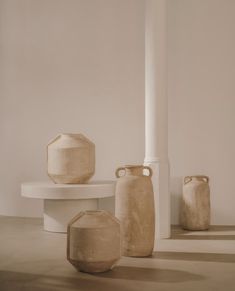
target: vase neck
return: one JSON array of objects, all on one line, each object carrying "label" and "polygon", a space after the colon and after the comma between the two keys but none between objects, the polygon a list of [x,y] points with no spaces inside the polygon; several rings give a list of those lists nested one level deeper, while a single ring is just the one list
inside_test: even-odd
[{"label": "vase neck", "polygon": [[127,165],[129,166],[125,166],[126,174],[127,175],[142,176],[143,176],[143,166],[141,165],[135,165],[137,166],[131,165]]},{"label": "vase neck", "polygon": [[80,134],[68,133],[62,133],[61,136],[61,138],[66,139],[77,138],[81,135]]}]

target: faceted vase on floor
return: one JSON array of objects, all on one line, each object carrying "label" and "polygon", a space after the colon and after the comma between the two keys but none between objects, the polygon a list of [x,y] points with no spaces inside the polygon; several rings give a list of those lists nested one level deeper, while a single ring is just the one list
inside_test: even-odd
[{"label": "faceted vase on floor", "polygon": [[208,230],[210,223],[210,198],[209,177],[200,175],[198,176],[188,176],[184,178],[183,193],[182,197],[181,214],[181,225],[183,229],[190,230]]},{"label": "faceted vase on floor", "polygon": [[118,220],[113,215],[106,211],[102,210],[96,211],[87,211],[81,212],[69,222],[67,234],[67,260],[79,271],[91,273],[103,272],[112,269],[121,257],[120,224]]},{"label": "faceted vase on floor", "polygon": [[[153,253],[154,241],[155,220],[154,209],[154,201],[153,188],[151,180],[152,172],[151,168],[141,165],[135,166],[131,165],[116,169],[116,175],[118,179],[116,187],[115,200],[115,215],[121,221],[122,244],[122,254],[125,256],[131,256],[142,257],[149,256]],[[148,176],[144,175],[144,171],[148,170],[149,174]],[[121,170],[124,170],[124,175],[120,177]]]},{"label": "faceted vase on floor", "polygon": [[95,145],[91,141],[81,134],[60,134],[52,141],[48,145],[47,150],[48,170],[48,174],[51,179],[56,183],[67,184],[75,184],[86,183],[94,175],[95,169]]}]

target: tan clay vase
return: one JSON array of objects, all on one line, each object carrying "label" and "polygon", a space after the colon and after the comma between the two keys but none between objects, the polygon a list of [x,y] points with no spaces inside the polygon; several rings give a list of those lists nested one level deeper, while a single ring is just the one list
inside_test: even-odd
[{"label": "tan clay vase", "polygon": [[91,141],[81,134],[60,134],[53,140],[48,144],[47,149],[48,170],[48,174],[51,179],[56,183],[67,184],[75,184],[86,183],[94,175],[95,169],[95,145]]},{"label": "tan clay vase", "polygon": [[113,215],[106,211],[102,210],[95,211],[87,211],[81,212],[69,222],[67,234],[67,258],[72,265],[79,271],[91,273],[103,272],[112,269],[121,257],[120,222]]},{"label": "tan clay vase", "polygon": [[199,175],[200,176],[188,176],[184,178],[183,193],[182,197],[181,214],[181,224],[184,229],[191,230],[205,230],[209,228],[210,222],[210,196],[209,179],[207,176],[203,176]]},{"label": "tan clay vase", "polygon": [[[116,186],[115,201],[115,216],[121,221],[122,245],[122,254],[125,256],[131,256],[142,257],[149,256],[153,253],[154,241],[155,220],[154,209],[154,201],[153,188],[151,180],[152,172],[151,168],[140,165],[136,166],[131,165],[116,169],[116,175],[118,179]],[[148,176],[143,175],[147,168]],[[120,176],[122,169],[125,173],[121,176]]]}]

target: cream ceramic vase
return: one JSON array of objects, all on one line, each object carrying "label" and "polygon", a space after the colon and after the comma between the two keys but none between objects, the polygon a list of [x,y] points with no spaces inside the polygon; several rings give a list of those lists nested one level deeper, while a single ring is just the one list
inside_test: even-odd
[{"label": "cream ceramic vase", "polygon": [[81,134],[60,134],[53,140],[48,144],[47,149],[48,170],[48,174],[51,179],[56,183],[67,184],[76,184],[85,183],[94,175],[95,169],[95,145],[91,141]]},{"label": "cream ceramic vase", "polygon": [[67,258],[72,265],[79,271],[91,273],[103,272],[112,269],[121,257],[120,222],[113,215],[106,211],[102,210],[96,211],[87,211],[81,212],[69,222],[67,234]]},{"label": "cream ceramic vase", "polygon": [[184,178],[183,193],[182,197],[181,214],[181,224],[184,229],[191,230],[208,230],[210,223],[210,197],[209,178],[206,176],[188,176]]},{"label": "cream ceramic vase", "polygon": [[[151,168],[142,165],[134,166],[130,165],[116,169],[116,175],[118,179],[116,186],[115,203],[115,216],[121,221],[122,245],[122,254],[125,256],[131,256],[142,257],[149,256],[153,253],[154,241],[155,220],[154,209],[154,201],[153,188],[151,180],[152,172]],[[148,170],[148,176],[143,174]],[[121,176],[122,171],[125,173]]]}]

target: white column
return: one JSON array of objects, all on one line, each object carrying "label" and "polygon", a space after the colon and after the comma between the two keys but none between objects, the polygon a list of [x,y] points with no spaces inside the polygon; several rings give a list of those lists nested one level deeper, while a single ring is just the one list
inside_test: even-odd
[{"label": "white column", "polygon": [[167,4],[167,0],[146,0],[146,16],[145,39],[145,160],[145,164],[151,166],[154,174],[152,179],[154,187],[156,217],[155,250],[157,246],[157,239],[170,237],[170,205],[169,182],[168,147],[168,113],[167,90]]}]

